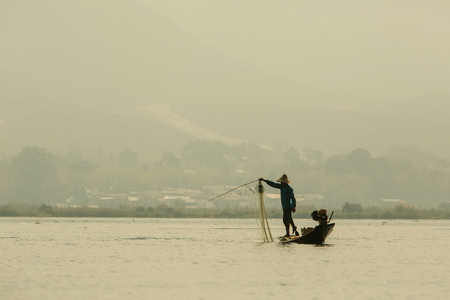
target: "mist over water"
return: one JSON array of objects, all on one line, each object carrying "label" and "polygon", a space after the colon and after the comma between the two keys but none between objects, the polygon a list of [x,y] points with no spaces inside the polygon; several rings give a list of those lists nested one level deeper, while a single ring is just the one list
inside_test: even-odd
[{"label": "mist over water", "polygon": [[[284,247],[277,243],[261,243],[255,220],[215,219],[64,219],[2,218],[0,236],[2,279],[0,285],[0,297],[7,299],[76,299],[84,298],[109,299],[125,298],[142,299],[273,299],[288,298],[319,299],[330,297],[334,299],[432,299],[444,297],[449,291],[450,266],[447,257],[450,225],[449,221],[337,220],[335,229],[322,247],[295,244]],[[281,220],[270,221],[274,236],[284,233]],[[312,220],[295,220],[299,226],[312,226]]]},{"label": "mist over water", "polygon": [[[0,203],[66,203],[67,199],[78,199],[74,205],[88,205],[89,193],[118,194],[160,191],[167,187],[198,189],[202,186],[239,184],[261,176],[274,177],[287,173],[301,185],[295,188],[300,192],[337,201],[336,209],[346,202],[375,204],[383,199],[393,199],[428,208],[438,208],[448,199],[450,130],[449,34],[448,3],[443,1],[404,3],[388,1],[366,2],[347,0],[340,4],[332,2],[285,1],[281,4],[270,1],[212,3],[202,0],[184,2],[140,0],[37,0],[3,0],[0,5],[0,145]],[[48,165],[39,165],[42,152]]]}]

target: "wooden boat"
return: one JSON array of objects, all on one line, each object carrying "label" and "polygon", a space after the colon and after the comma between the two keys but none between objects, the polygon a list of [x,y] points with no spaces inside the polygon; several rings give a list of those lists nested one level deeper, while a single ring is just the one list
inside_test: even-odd
[{"label": "wooden boat", "polygon": [[331,220],[334,213],[334,210],[328,220],[328,218],[326,209],[322,209],[311,212],[311,217],[320,224],[315,227],[302,228],[301,231],[302,235],[300,236],[280,237],[279,239],[282,244],[293,243],[322,245],[333,230],[335,223],[330,223]]},{"label": "wooden boat", "polygon": [[309,229],[307,228],[302,230],[302,234],[301,236],[281,237],[279,239],[282,244],[294,243],[303,244],[309,244],[322,245],[333,230],[335,223],[325,223],[317,225],[316,227]]}]

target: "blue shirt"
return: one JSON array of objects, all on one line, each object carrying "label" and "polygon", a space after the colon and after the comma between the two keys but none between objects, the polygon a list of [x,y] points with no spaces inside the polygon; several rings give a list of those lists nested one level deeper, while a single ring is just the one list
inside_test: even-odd
[{"label": "blue shirt", "polygon": [[293,190],[288,184],[284,184],[273,182],[269,180],[264,180],[268,185],[274,188],[280,189],[280,192],[281,202],[283,210],[287,209],[291,209],[295,207],[296,207],[296,201]]}]

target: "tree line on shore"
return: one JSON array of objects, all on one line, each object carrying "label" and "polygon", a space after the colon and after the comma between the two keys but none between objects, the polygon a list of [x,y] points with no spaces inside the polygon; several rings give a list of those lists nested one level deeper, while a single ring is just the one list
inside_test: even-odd
[{"label": "tree line on shore", "polygon": [[157,162],[141,160],[137,152],[127,149],[115,155],[96,159],[78,154],[71,153],[66,155],[54,154],[44,148],[36,146],[22,148],[21,152],[12,157],[3,157],[0,162],[0,205],[15,204],[27,204],[37,206],[42,204],[51,205],[58,203],[66,203],[67,199],[79,206],[87,206],[92,190],[105,193],[113,191],[117,193],[156,191],[169,187],[204,190],[206,186],[229,186],[238,185],[260,177],[276,179],[283,173],[288,174],[297,195],[308,194],[321,195],[321,205],[339,208],[346,203],[357,203],[366,208],[377,206],[381,199],[400,199],[405,204],[417,209],[446,209],[450,193],[450,165],[448,161],[431,154],[408,147],[395,147],[383,156],[375,157],[367,150],[359,148],[345,154],[326,156],[319,150],[308,149],[300,150],[294,148],[276,149],[263,148],[255,143],[245,143],[234,146],[228,146],[220,142],[203,140],[195,140],[186,145],[178,154],[170,152],[163,154]]},{"label": "tree line on shore", "polygon": [[[24,205],[11,204],[0,206],[0,217],[49,217],[72,218],[78,217],[97,218],[248,218],[257,218],[257,212],[253,209],[249,208],[223,209],[180,209],[161,205],[155,208],[151,207],[146,208],[142,207],[124,206],[117,208],[99,208],[79,207],[75,208],[67,207],[54,207],[50,205],[43,204],[39,206],[31,205]],[[422,209],[417,209],[413,207],[400,204],[394,207],[387,209],[381,209],[377,207],[370,207],[359,210],[348,210],[347,203],[341,209],[333,212],[333,219],[445,219],[450,220],[450,210]],[[303,205],[298,208],[293,218],[300,219],[306,219],[311,218],[311,212],[317,209],[315,206]],[[268,209],[267,214],[268,218],[278,219],[282,218],[282,211],[275,209]],[[332,212],[328,212],[329,216]]]}]

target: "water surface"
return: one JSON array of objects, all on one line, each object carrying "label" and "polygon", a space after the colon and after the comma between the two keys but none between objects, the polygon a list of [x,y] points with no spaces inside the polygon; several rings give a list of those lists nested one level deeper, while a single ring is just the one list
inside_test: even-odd
[{"label": "water surface", "polygon": [[[448,257],[450,242],[450,221],[350,220],[336,220],[336,226],[323,247],[296,244],[283,246],[276,242],[262,244],[256,220],[214,219],[124,219],[0,218],[0,236],[1,262],[0,299],[437,299],[445,299],[450,293],[450,263]],[[284,235],[281,220],[269,220],[274,236]],[[298,226],[314,226],[313,220],[296,220]]]}]

